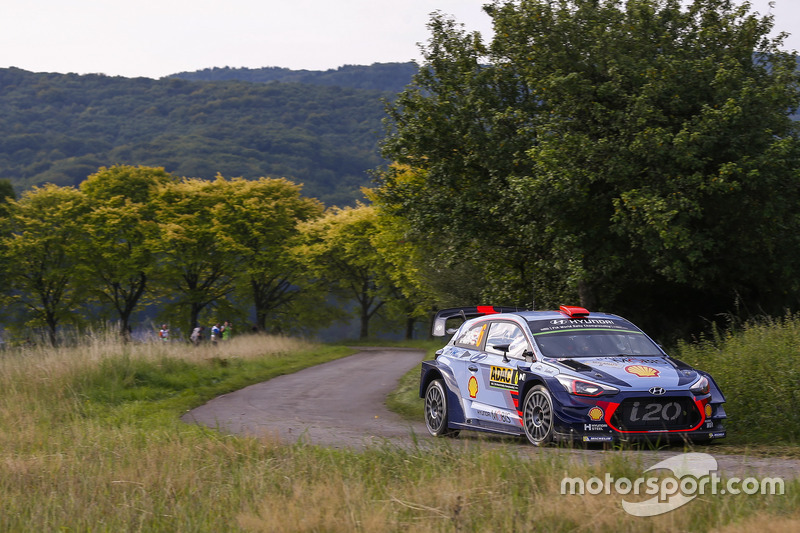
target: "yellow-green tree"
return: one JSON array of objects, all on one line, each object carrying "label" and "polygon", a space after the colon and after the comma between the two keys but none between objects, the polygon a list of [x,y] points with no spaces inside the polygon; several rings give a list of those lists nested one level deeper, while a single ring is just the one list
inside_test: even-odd
[{"label": "yellow-green tree", "polygon": [[214,215],[215,210],[226,201],[224,188],[213,182],[190,178],[184,178],[177,182],[162,185],[155,192],[152,200],[157,229],[149,245],[157,256],[159,269],[156,280],[159,294],[165,301],[165,307],[178,313],[186,312],[185,318],[177,320],[188,329],[199,324],[202,312],[210,306],[214,306],[235,289],[234,279],[241,262],[231,248],[229,239],[221,233]]},{"label": "yellow-green tree", "polygon": [[[374,232],[370,236],[370,243],[388,266],[385,275],[390,282],[395,297],[388,301],[387,305],[396,308],[406,319],[405,338],[412,339],[415,322],[429,318],[434,306],[445,301],[443,297],[437,297],[436,290],[441,284],[441,279],[435,269],[430,239],[423,239],[415,233],[409,221],[386,207],[385,200],[370,189],[363,189],[364,195],[375,203],[375,219]],[[393,165],[392,169],[396,174],[396,179],[410,185],[422,179],[418,171],[407,166]]]},{"label": "yellow-green tree", "polygon": [[285,179],[262,178],[255,180],[236,178],[228,181],[219,176],[211,186],[223,200],[212,207],[212,222],[218,242],[228,251],[236,256],[238,287],[246,300],[253,303],[257,327],[261,330],[271,329],[280,330],[285,328],[287,314],[291,314],[291,305],[300,294],[306,277],[301,265],[289,251],[298,239],[298,223],[316,218],[322,214],[323,208],[319,201],[301,196],[301,186]]},{"label": "yellow-green tree", "polygon": [[[0,180],[0,235],[6,235],[10,229],[6,221],[8,214],[7,204],[9,200],[17,199],[12,185],[9,180]],[[8,266],[7,259],[3,251],[2,247],[0,247],[0,276]],[[0,292],[0,297],[2,297],[2,292]]]},{"label": "yellow-green tree", "polygon": [[156,267],[155,259],[150,242],[156,228],[151,197],[158,186],[171,183],[176,180],[162,168],[123,166],[100,169],[81,183],[80,189],[86,196],[90,207],[85,219],[85,231],[82,241],[84,245],[82,256],[87,275],[85,282],[87,287],[103,304],[111,306],[119,319],[120,333],[127,339],[132,312],[143,303],[150,279]]},{"label": "yellow-green tree", "polygon": [[8,200],[7,215],[0,242],[7,264],[4,275],[5,294],[9,305],[21,313],[27,327],[44,328],[51,344],[57,344],[59,324],[66,322],[77,322],[79,315],[77,311],[84,302],[85,287],[81,281],[83,268],[82,243],[88,206],[85,196],[75,188],[48,185],[27,191],[17,200]]},{"label": "yellow-green tree", "polygon": [[339,298],[356,302],[360,329],[360,338],[368,338],[370,321],[393,295],[394,287],[388,274],[392,266],[375,246],[374,238],[377,232],[377,207],[359,204],[353,208],[331,208],[320,218],[301,224],[303,243],[296,248],[296,252],[310,274]]}]

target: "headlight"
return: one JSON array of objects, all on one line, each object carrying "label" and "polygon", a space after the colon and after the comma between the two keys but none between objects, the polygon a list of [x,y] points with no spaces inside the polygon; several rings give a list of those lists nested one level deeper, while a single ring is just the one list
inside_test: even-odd
[{"label": "headlight", "polygon": [[700,396],[708,394],[710,390],[710,385],[709,381],[705,376],[701,376],[701,378],[690,387],[690,391],[696,396]]},{"label": "headlight", "polygon": [[574,395],[594,397],[604,394],[615,394],[620,391],[613,387],[564,375],[556,375],[556,379],[565,387],[566,391]]}]

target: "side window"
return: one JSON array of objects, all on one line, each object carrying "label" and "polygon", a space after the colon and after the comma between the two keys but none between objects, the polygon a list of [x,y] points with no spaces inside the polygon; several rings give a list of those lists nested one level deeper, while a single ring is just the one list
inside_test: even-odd
[{"label": "side window", "polygon": [[455,341],[456,345],[477,350],[484,338],[487,327],[487,323],[484,323],[476,325],[468,329],[459,336]]},{"label": "side window", "polygon": [[524,351],[529,350],[529,346],[523,331],[516,324],[509,322],[493,322],[489,328],[485,350],[486,352],[495,354],[502,355],[503,351],[493,347],[498,346],[509,345],[508,356],[511,357],[522,359]]}]

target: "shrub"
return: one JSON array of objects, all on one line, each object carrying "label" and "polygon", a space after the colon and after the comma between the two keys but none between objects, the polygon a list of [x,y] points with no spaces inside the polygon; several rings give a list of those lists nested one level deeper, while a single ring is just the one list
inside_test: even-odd
[{"label": "shrub", "polygon": [[712,374],[727,400],[725,407],[728,417],[728,442],[745,443],[797,443],[800,432],[800,315],[787,315],[781,318],[764,318],[750,322],[739,328],[722,333],[715,331],[709,336],[690,343],[681,343],[675,353],[676,357]]}]

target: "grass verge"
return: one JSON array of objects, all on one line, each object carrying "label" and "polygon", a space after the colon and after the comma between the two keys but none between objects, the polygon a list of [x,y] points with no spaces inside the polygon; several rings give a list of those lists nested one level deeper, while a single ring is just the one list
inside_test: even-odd
[{"label": "grass verge", "polygon": [[787,482],[785,496],[731,495],[700,498],[666,515],[643,519],[623,512],[620,495],[561,495],[560,482],[564,476],[641,476],[641,465],[628,464],[613,453],[601,464],[587,464],[558,449],[545,449],[521,461],[518,444],[485,446],[481,443],[427,439],[409,447],[378,446],[359,453],[301,445],[283,445],[271,440],[228,436],[206,428],[179,422],[179,416],[187,409],[223,392],[350,353],[346,348],[315,346],[286,339],[240,338],[217,349],[155,344],[128,346],[99,342],[73,349],[4,352],[0,362],[0,531],[364,531],[369,532],[508,531],[532,528],[549,531],[676,531],[743,530],[768,524],[776,531],[797,528],[800,511],[798,482]]}]

